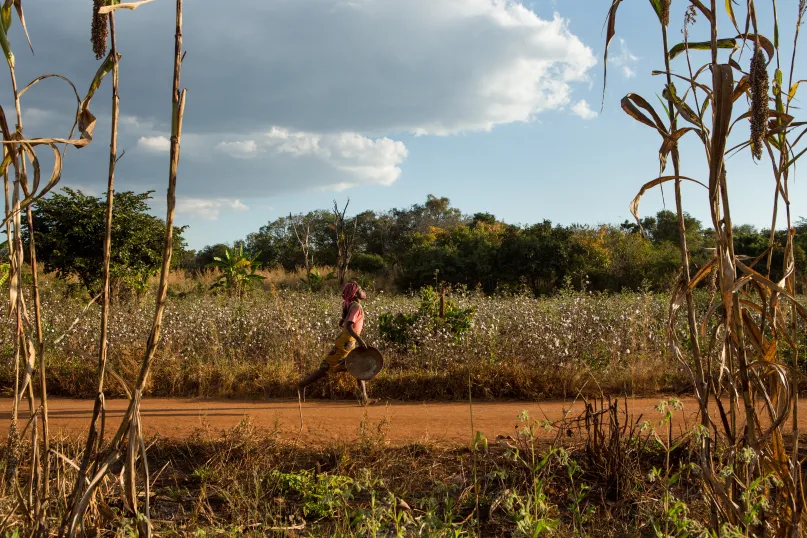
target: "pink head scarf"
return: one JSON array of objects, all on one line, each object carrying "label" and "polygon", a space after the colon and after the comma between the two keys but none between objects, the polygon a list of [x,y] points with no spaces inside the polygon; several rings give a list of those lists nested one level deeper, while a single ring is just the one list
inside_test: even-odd
[{"label": "pink head scarf", "polygon": [[342,290],[343,306],[343,313],[347,312],[349,308],[351,303],[356,296],[360,289],[359,285],[354,281],[348,281],[344,286]]}]

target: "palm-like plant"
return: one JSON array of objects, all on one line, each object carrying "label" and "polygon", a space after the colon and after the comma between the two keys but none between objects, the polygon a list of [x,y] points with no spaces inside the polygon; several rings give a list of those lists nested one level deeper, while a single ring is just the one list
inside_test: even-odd
[{"label": "palm-like plant", "polygon": [[211,285],[210,289],[224,289],[241,297],[245,291],[255,283],[266,278],[255,273],[258,267],[255,262],[260,252],[250,257],[244,255],[242,245],[231,249],[226,249],[223,257],[214,257],[212,262],[206,267],[221,269],[222,273],[215,282]]}]

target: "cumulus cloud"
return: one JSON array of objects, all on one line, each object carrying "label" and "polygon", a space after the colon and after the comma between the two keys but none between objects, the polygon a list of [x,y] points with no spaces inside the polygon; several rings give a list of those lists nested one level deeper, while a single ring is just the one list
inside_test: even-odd
[{"label": "cumulus cloud", "polygon": [[253,140],[247,140],[245,141],[221,142],[216,145],[216,149],[222,151],[235,158],[252,158],[256,157],[259,151],[258,144]]},{"label": "cumulus cloud", "polygon": [[212,199],[190,198],[178,198],[176,208],[177,213],[197,219],[214,221],[219,219],[222,211],[247,211],[248,207],[237,199],[218,198]]},{"label": "cumulus cloud", "polygon": [[[408,153],[400,134],[439,135],[494,129],[497,125],[532,121],[545,110],[586,110],[574,96],[576,85],[587,86],[595,60],[592,50],[573,33],[564,17],[542,18],[516,0],[307,0],[250,3],[247,17],[242,9],[220,10],[215,0],[197,0],[187,5],[183,37],[191,52],[183,63],[183,84],[190,88],[185,115],[180,173],[192,179],[180,186],[193,200],[217,200],[221,197],[264,197],[308,189],[343,189],[358,185],[390,185],[399,179]],[[120,160],[120,173],[146,188],[161,185],[167,169],[165,155],[169,150],[166,88],[170,87],[174,28],[171,2],[155,2],[126,17],[127,32],[119,35],[127,69],[121,79],[122,108],[120,149],[137,147],[141,158]],[[97,66],[71,51],[87,49],[85,14],[70,2],[35,2],[28,7],[32,35],[38,35],[37,55],[20,66],[19,78],[30,79],[43,72],[67,72],[75,80],[90,80]],[[57,109],[70,103],[72,96],[53,85],[43,85],[41,91],[31,92],[28,106]],[[73,167],[107,150],[103,141],[73,155]],[[611,60],[631,69],[637,59],[627,52]],[[101,101],[94,108],[99,120],[96,140],[104,141]],[[212,215],[226,207],[214,204],[204,209]],[[102,159],[93,177],[105,178]],[[136,36],[150,35],[145,43]]]},{"label": "cumulus cloud", "polygon": [[636,75],[636,71],[635,67],[639,59],[629,50],[625,40],[620,38],[619,40],[620,48],[620,52],[609,61],[614,65],[620,68],[620,71],[626,79],[632,78]]},{"label": "cumulus cloud", "polygon": [[[573,34],[564,17],[542,18],[521,3],[508,0],[302,0],[291,2],[251,2],[248,17],[242,9],[220,10],[215,0],[198,0],[186,6],[184,39],[193,52],[183,64],[183,83],[193,90],[187,99],[186,131],[252,132],[275,124],[306,132],[353,131],[373,135],[403,132],[442,134],[491,129],[497,125],[531,120],[536,114],[570,104],[574,83],[585,82],[596,61],[592,50]],[[126,113],[146,118],[155,114],[156,104],[165,102],[165,88],[154,80],[170,80],[172,55],[154,52],[172,49],[173,28],[170,3],[154,3],[127,19],[127,35],[151,35],[149,42],[129,47],[126,58],[128,76],[122,78],[122,92],[126,91]],[[68,2],[50,2],[40,8],[36,2],[30,7],[39,35],[58,35],[61,49],[68,48],[68,36],[79,51],[86,47],[82,14]],[[59,58],[67,70],[87,70],[85,59]],[[237,28],[238,32],[224,32],[223,28]]]},{"label": "cumulus cloud", "polygon": [[593,111],[585,99],[579,101],[571,107],[572,112],[576,115],[585,120],[590,120],[595,118],[598,116],[597,112]]},{"label": "cumulus cloud", "polygon": [[161,135],[148,137],[146,136],[142,136],[138,139],[137,146],[138,148],[148,152],[162,153],[170,151],[170,140],[166,137]]},{"label": "cumulus cloud", "polygon": [[402,171],[399,166],[407,157],[408,151],[403,142],[395,141],[385,137],[374,140],[353,132],[346,132],[331,134],[321,134],[289,131],[283,128],[274,127],[265,136],[266,145],[273,150],[276,156],[286,156],[298,159],[309,157],[319,160],[350,179],[328,182],[324,187],[345,189],[350,186],[366,184],[392,185],[400,176]]}]

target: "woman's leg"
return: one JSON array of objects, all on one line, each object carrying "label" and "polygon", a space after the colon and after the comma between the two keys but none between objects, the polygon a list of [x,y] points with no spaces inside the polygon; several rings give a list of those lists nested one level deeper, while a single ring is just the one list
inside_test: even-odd
[{"label": "woman's leg", "polygon": [[366,386],[366,382],[363,380],[357,380],[359,389],[360,389],[361,393],[361,400],[363,404],[367,403],[369,399],[367,395]]},{"label": "woman's leg", "polygon": [[300,392],[304,401],[305,387],[311,384],[326,376],[328,372],[327,366],[322,366],[306,378],[298,383],[298,392]]}]

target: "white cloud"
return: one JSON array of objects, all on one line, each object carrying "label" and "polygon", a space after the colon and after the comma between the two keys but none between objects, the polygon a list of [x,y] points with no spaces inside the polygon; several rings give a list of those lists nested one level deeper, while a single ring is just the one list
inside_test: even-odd
[{"label": "white cloud", "polygon": [[220,215],[223,210],[236,211],[247,211],[248,207],[237,199],[217,198],[213,199],[191,198],[178,198],[176,208],[177,213],[183,214],[197,219],[214,221],[219,219]]},{"label": "white cloud", "polygon": [[124,128],[139,132],[146,132],[155,129],[155,121],[142,118],[137,116],[124,114],[119,117],[119,125]]},{"label": "white cloud", "polygon": [[571,107],[572,112],[576,115],[585,120],[590,120],[595,118],[598,116],[597,112],[593,111],[585,99],[581,100]]},{"label": "white cloud", "polygon": [[142,136],[138,139],[137,146],[138,148],[148,152],[152,152],[161,153],[170,151],[170,140],[166,137],[161,135],[149,137]]},{"label": "white cloud", "polygon": [[372,139],[353,132],[346,132],[330,134],[318,134],[299,132],[289,132],[283,129],[273,128],[268,136],[270,146],[274,146],[279,154],[287,153],[296,157],[311,156],[327,164],[337,171],[344,173],[348,178],[330,183],[331,188],[340,187],[340,190],[360,184],[378,184],[388,186],[394,183],[400,176],[402,172],[399,166],[408,156],[408,151],[403,142],[391,140],[387,137]]},{"label": "white cloud", "polygon": [[619,54],[610,59],[609,58],[609,63],[619,67],[621,72],[626,79],[630,79],[636,76],[636,71],[635,66],[638,62],[639,58],[634,55],[629,49],[624,39],[619,39],[620,50]]},{"label": "white cloud", "polygon": [[[486,130],[516,122],[537,122],[541,112],[581,107],[574,89],[591,83],[590,73],[597,62],[591,49],[572,33],[574,28],[561,15],[541,18],[520,0],[307,0],[250,3],[249,17],[239,10],[220,10],[215,0],[194,0],[194,17],[187,16],[183,33],[194,48],[183,65],[183,79],[192,90],[188,98],[180,164],[181,194],[207,201],[220,198],[249,200],[309,189],[343,189],[358,185],[390,185],[399,179],[409,151],[400,139],[402,134],[443,135]],[[126,115],[121,117],[121,149],[135,148],[143,158],[121,160],[119,172],[148,186],[161,184],[167,163],[159,159],[170,150],[168,118],[161,112],[167,102],[164,88],[143,82],[172,72],[171,56],[155,55],[158,39],[128,51]],[[47,8],[32,6],[42,34],[64,51],[80,46],[87,39],[76,22],[82,17],[69,2],[50,2]],[[174,35],[171,3],[155,2],[128,22],[131,35]],[[105,139],[102,104],[98,106],[97,140]],[[84,62],[65,60],[64,70],[82,72]],[[635,57],[627,51],[624,66],[634,70]],[[216,32],[210,39],[210,28],[238,28],[237,32]],[[30,106],[50,106],[50,94]],[[199,206],[214,214],[221,206]],[[98,178],[106,177],[99,165]]]},{"label": "white cloud", "polygon": [[[186,20],[185,35],[198,37],[183,73],[195,81],[193,95],[188,102],[189,129],[235,133],[259,131],[263,126],[280,125],[299,132],[354,132],[374,136],[403,132],[440,135],[491,129],[498,125],[533,120],[537,114],[571,105],[574,84],[587,82],[596,61],[592,50],[571,31],[568,20],[558,15],[544,19],[516,0],[313,0],[290,2],[264,2],[251,6],[249,17],[237,10],[215,10],[214,0],[198,0],[194,5],[199,16]],[[156,3],[147,17],[133,22],[132,32],[165,16],[171,10]],[[212,39],[202,39],[212,23],[217,27],[237,27],[239,32],[218,34]],[[152,55],[147,59],[137,50],[136,67],[148,68]],[[221,106],[221,95],[227,94],[227,107]],[[215,12],[215,23],[206,14]],[[215,73],[206,68],[217,64]]]},{"label": "white cloud", "polygon": [[316,188],[343,189],[358,185],[374,184],[387,186],[393,184],[400,176],[402,172],[400,165],[408,157],[408,151],[403,142],[384,137],[373,139],[354,132],[318,133],[295,131],[279,127],[272,127],[268,132],[252,135],[249,140],[218,142],[215,147],[235,158],[258,158],[270,177],[278,175],[278,170],[294,169],[312,178],[307,186]]},{"label": "white cloud", "polygon": [[41,109],[40,108],[30,107],[22,110],[22,117],[25,124],[30,125],[32,124],[37,125],[46,124],[57,116],[54,111]]},{"label": "white cloud", "polygon": [[253,140],[247,140],[245,141],[221,142],[216,145],[216,149],[224,152],[234,158],[252,158],[256,157],[259,151],[258,144]]}]

